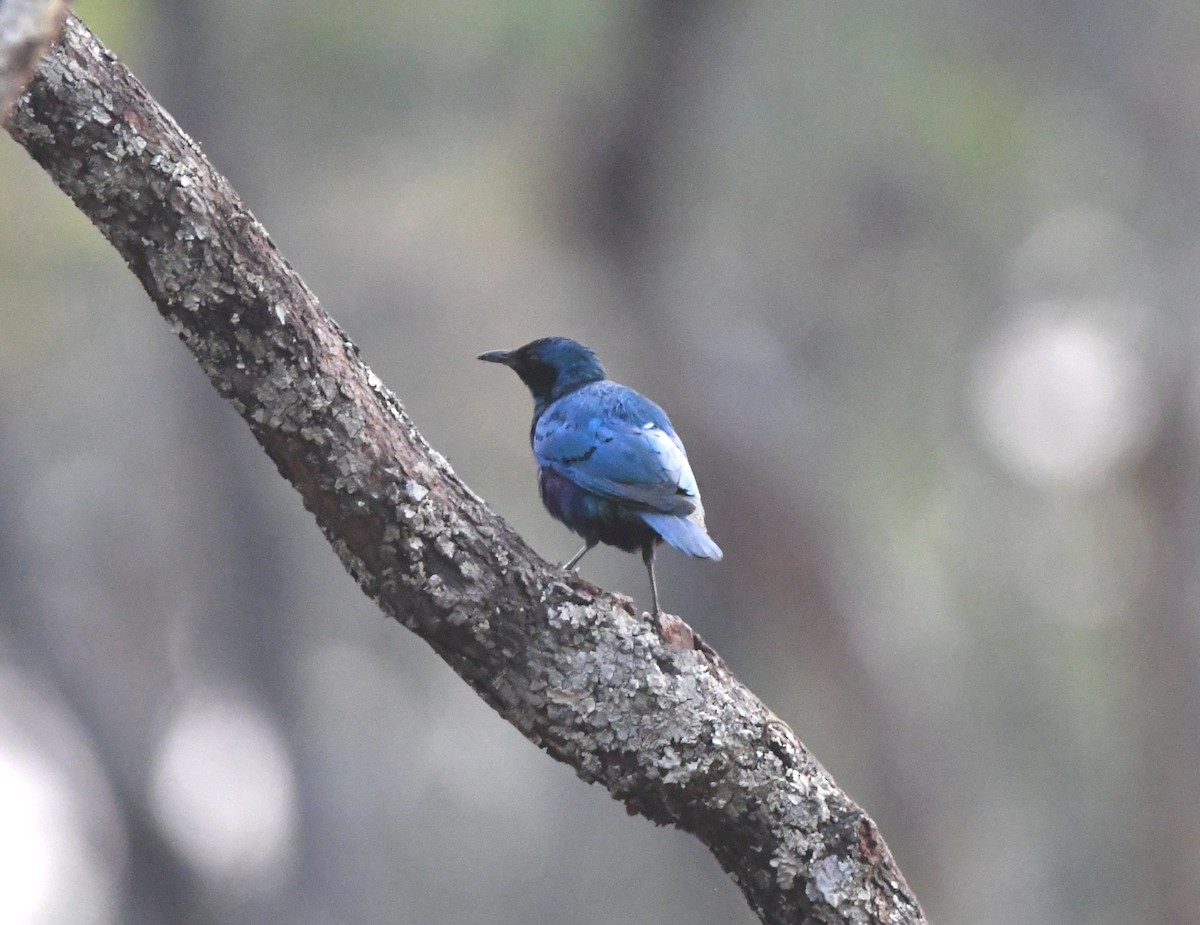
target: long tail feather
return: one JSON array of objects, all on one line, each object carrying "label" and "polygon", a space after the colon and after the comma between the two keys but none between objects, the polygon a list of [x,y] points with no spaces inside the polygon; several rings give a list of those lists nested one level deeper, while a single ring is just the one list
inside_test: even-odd
[{"label": "long tail feather", "polygon": [[642,512],[641,516],[645,523],[657,532],[668,544],[693,557],[721,560],[723,556],[722,551],[700,525],[675,515],[646,512]]}]

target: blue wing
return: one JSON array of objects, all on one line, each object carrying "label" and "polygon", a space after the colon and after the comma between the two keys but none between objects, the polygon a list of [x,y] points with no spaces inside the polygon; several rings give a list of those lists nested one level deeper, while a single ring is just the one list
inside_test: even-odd
[{"label": "blue wing", "polygon": [[698,488],[682,444],[661,408],[632,390],[607,380],[588,385],[554,402],[536,422],[532,436],[533,448],[538,464],[551,469],[581,487],[602,496],[622,501],[648,512],[684,518],[701,508]]}]

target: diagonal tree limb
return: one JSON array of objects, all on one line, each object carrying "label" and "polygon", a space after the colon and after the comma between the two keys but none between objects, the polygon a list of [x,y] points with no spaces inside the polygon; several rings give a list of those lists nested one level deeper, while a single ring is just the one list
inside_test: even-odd
[{"label": "diagonal tree limb", "polygon": [[424,441],[395,397],[374,376],[225,180],[139,83],[78,19],[69,16],[62,36],[13,110],[8,129],[113,244],[219,391],[236,408],[280,471],[293,484],[351,574],[384,611],[427,641],[497,712],[586,781],[602,784],[631,810],[693,833],[708,846],[765,923],[921,923],[924,916],[872,821],[840,789],[800,742],[682,621],[668,616],[661,628],[620,599],[546,564],[452,473],[445,460]]}]

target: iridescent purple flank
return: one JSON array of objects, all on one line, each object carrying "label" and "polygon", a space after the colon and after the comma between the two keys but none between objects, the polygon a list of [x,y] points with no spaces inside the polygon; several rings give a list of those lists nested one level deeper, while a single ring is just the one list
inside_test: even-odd
[{"label": "iridescent purple flank", "polygon": [[646,524],[636,512],[630,510],[625,504],[602,497],[581,488],[551,469],[538,467],[538,483],[540,496],[549,513],[578,535],[617,547],[628,552],[640,551],[649,543],[661,542],[660,536]]}]

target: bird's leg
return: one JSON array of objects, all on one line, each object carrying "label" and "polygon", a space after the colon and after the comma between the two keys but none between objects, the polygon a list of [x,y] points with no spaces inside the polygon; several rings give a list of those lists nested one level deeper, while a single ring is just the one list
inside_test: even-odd
[{"label": "bird's leg", "polygon": [[655,545],[653,541],[643,543],[642,552],[642,557],[648,572],[652,594],[653,611],[656,618],[660,617],[662,612],[659,604],[654,567],[654,563]]},{"label": "bird's leg", "polygon": [[569,571],[573,569],[586,553],[598,543],[598,540],[588,540],[582,548],[567,562],[561,567]]}]

